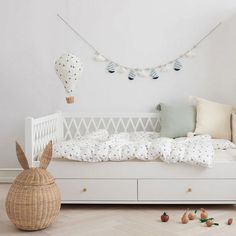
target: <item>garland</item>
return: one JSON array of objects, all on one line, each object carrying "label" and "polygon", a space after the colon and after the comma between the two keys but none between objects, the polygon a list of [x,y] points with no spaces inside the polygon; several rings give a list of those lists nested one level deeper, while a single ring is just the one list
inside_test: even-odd
[{"label": "garland", "polygon": [[170,71],[171,67],[176,71],[178,71],[182,69],[183,65],[182,66],[182,61],[184,58],[188,58],[194,56],[193,50],[197,48],[201,43],[203,41],[217,29],[221,24],[221,22],[220,22],[214,27],[203,37],[195,44],[188,50],[176,58],[163,64],[157,65],[153,67],[139,68],[130,67],[125,65],[123,65],[112,60],[105,56],[101,53],[77,31],[61,16],[57,14],[58,18],[64,22],[66,26],[70,28],[79,38],[93,50],[95,54],[94,59],[98,62],[105,62],[107,63],[106,70],[110,73],[116,73],[114,72],[122,73],[126,72],[128,75],[128,79],[130,80],[134,80],[137,75],[142,77],[146,77],[148,76],[152,78],[153,79],[158,79],[159,77],[159,72],[165,72]]}]

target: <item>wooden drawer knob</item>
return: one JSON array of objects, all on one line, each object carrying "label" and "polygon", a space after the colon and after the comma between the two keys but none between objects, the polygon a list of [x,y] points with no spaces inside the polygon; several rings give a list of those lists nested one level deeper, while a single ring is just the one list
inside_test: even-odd
[{"label": "wooden drawer knob", "polygon": [[192,192],[192,188],[188,188],[187,192]]},{"label": "wooden drawer knob", "polygon": [[87,192],[87,188],[83,188],[82,190],[83,192]]}]

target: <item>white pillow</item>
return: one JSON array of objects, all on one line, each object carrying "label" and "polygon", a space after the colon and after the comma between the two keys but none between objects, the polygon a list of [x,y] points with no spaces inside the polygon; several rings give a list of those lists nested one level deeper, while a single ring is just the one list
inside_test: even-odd
[{"label": "white pillow", "polygon": [[232,115],[232,139],[233,143],[235,143],[236,145],[236,115],[234,112]]},{"label": "white pillow", "polygon": [[221,104],[213,102],[200,98],[196,98],[197,102],[197,120],[195,133],[198,134],[209,134],[212,138],[225,139],[231,140],[231,122],[232,106],[228,105]]}]

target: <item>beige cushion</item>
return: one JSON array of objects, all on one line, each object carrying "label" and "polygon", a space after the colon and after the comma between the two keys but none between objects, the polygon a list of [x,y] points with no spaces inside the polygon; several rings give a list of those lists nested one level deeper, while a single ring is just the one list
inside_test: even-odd
[{"label": "beige cushion", "polygon": [[234,112],[232,115],[232,140],[236,145],[236,115]]},{"label": "beige cushion", "polygon": [[195,133],[198,134],[208,134],[212,136],[212,138],[226,139],[231,140],[231,116],[233,108],[229,105],[226,105],[213,102],[200,98],[196,98],[197,102],[197,120]]}]

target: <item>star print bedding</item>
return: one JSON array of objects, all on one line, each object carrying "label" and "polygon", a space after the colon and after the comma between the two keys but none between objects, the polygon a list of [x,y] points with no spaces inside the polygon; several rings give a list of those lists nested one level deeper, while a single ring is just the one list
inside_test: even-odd
[{"label": "star print bedding", "polygon": [[159,134],[155,132],[146,132],[120,133],[111,135],[110,136],[106,130],[99,130],[84,136],[74,139],[68,141],[64,141],[54,144],[53,149],[53,154],[54,158],[66,158],[72,160],[91,162],[112,161],[123,161],[136,159],[144,161],[151,161],[159,159],[168,163],[176,163],[181,162],[206,167],[212,167],[215,150],[223,150],[231,148],[236,148],[234,144],[227,140],[219,140],[213,139],[208,135],[202,135],[191,137],[173,139],[169,138],[159,137]]}]

